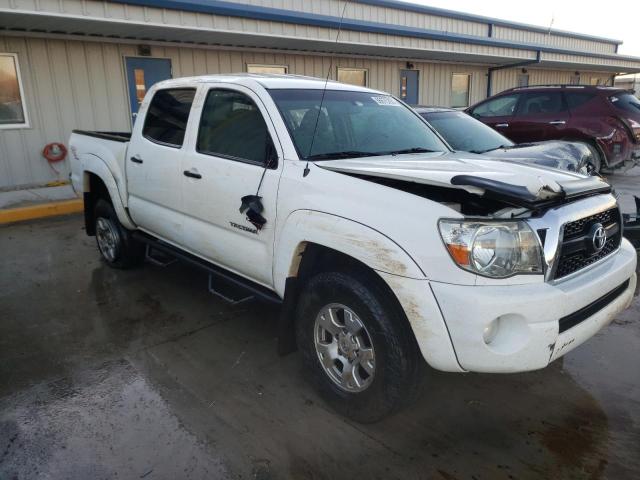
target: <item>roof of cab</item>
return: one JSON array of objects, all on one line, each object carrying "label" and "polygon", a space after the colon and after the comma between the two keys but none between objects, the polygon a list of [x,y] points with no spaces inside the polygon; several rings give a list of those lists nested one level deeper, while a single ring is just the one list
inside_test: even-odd
[{"label": "roof of cab", "polygon": [[320,78],[296,75],[284,74],[268,74],[239,73],[235,74],[209,75],[171,79],[156,83],[156,88],[182,87],[195,86],[204,83],[232,83],[249,87],[257,84],[267,89],[316,89],[320,90],[325,88],[332,90],[355,91],[387,94],[383,92],[367,88]]}]

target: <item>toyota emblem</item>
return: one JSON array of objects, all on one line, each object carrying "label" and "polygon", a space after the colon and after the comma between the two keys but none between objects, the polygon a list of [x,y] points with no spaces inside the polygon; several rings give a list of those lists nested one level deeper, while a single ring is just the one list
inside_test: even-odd
[{"label": "toyota emblem", "polygon": [[592,242],[595,253],[599,253],[605,246],[607,239],[607,234],[605,228],[600,224],[596,224],[593,229],[593,233]]}]

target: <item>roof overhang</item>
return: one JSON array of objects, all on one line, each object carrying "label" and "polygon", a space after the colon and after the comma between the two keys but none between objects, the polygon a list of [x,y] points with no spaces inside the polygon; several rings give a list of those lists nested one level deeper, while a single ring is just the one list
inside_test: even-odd
[{"label": "roof overhang", "polygon": [[[200,46],[268,49],[298,53],[312,53],[353,55],[383,58],[470,64],[491,66],[515,64],[524,61],[536,59],[540,50],[532,46],[530,50],[514,44],[514,48],[507,48],[503,45],[487,44],[487,39],[469,38],[469,49],[452,48],[465,42],[466,37],[434,32],[433,48],[419,48],[409,45],[413,42],[390,42],[386,45],[343,41],[335,42],[333,34],[322,38],[305,38],[251,31],[214,29],[205,27],[82,15],[71,15],[54,11],[32,10],[0,10],[0,33],[70,35],[76,38],[97,41],[104,39],[144,42],[173,42],[195,47]],[[640,61],[617,55],[605,55],[601,58],[581,52],[554,51],[544,55],[538,66],[553,69],[568,69],[598,71],[609,73],[631,73],[640,72]],[[396,35],[388,34],[390,38],[407,38],[412,33],[399,30]]]}]

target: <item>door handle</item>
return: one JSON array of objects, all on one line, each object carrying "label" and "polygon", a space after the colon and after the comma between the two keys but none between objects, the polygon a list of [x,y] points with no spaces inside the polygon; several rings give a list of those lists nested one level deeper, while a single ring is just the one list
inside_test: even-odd
[{"label": "door handle", "polygon": [[509,126],[509,124],[507,123],[498,123],[500,124],[496,124],[495,127],[500,128],[505,128]]},{"label": "door handle", "polygon": [[566,123],[567,122],[563,120],[560,120],[556,121],[551,121],[550,120],[549,125],[565,125]]},{"label": "door handle", "polygon": [[135,156],[130,157],[130,161],[131,161],[135,163],[142,164],[143,162],[144,161],[140,158],[141,157],[137,155]]},{"label": "door handle", "polygon": [[196,172],[198,171],[189,170],[185,170],[183,173],[185,176],[196,179],[201,179],[202,177],[202,175],[198,173]]}]

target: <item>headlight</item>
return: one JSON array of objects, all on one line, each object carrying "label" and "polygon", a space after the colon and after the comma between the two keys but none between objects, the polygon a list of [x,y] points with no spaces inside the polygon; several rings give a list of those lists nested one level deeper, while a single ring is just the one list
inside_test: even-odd
[{"label": "headlight", "polygon": [[490,222],[451,220],[440,220],[439,225],[440,233],[446,247],[455,263],[464,269],[483,276],[498,278],[503,278],[518,274],[543,274],[542,250],[536,235],[526,223],[521,221]]}]

